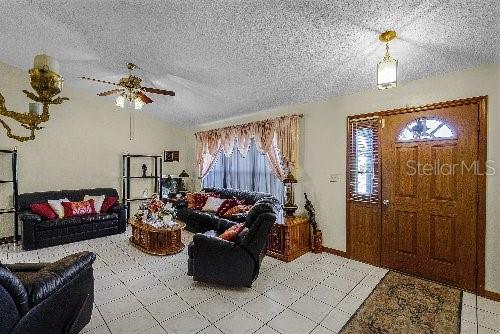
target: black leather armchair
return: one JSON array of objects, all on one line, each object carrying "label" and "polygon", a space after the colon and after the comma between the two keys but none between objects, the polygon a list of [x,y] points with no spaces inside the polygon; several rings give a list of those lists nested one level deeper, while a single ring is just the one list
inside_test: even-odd
[{"label": "black leather armchair", "polygon": [[199,281],[231,286],[243,286],[250,287],[258,275],[262,259],[265,255],[267,240],[272,227],[281,209],[278,201],[274,198],[265,198],[258,201],[249,212],[245,224],[245,228],[234,242],[228,241],[218,238],[213,234],[220,234],[235,223],[223,219],[219,220],[217,231],[194,235],[193,239],[188,248],[189,259],[188,264],[188,275],[193,277],[194,281]]},{"label": "black leather armchair", "polygon": [[36,263],[0,265],[0,333],[49,333],[53,334],[64,333],[79,333],[91,319],[94,297],[94,282],[92,265],[95,259],[95,254],[87,251],[71,255],[52,263]]}]

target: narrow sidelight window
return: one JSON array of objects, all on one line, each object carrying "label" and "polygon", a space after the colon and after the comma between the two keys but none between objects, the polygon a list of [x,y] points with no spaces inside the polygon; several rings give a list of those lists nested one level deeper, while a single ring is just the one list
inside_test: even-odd
[{"label": "narrow sidelight window", "polygon": [[349,119],[348,154],[348,178],[349,192],[348,196],[352,200],[374,203],[378,202],[379,188],[379,178],[378,161],[379,149],[378,145],[379,121],[377,117],[370,119]]}]

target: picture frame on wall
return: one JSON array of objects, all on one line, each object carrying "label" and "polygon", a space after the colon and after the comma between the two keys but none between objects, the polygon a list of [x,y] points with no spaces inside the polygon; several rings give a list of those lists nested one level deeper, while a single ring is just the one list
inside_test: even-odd
[{"label": "picture frame on wall", "polygon": [[179,151],[164,151],[164,162],[170,162],[179,161]]}]

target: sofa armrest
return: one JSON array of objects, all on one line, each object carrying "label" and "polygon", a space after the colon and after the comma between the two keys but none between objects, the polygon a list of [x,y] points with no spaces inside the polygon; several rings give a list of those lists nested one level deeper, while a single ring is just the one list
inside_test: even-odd
[{"label": "sofa armrest", "polygon": [[41,216],[34,213],[30,211],[21,211],[19,215],[19,219],[24,222],[29,222],[36,223],[41,222],[42,219]]},{"label": "sofa armrest", "polygon": [[15,273],[20,272],[35,272],[40,270],[48,265],[48,263],[17,263],[13,264],[6,264],[5,266],[11,271]]},{"label": "sofa armrest", "polygon": [[22,223],[22,242],[24,250],[30,250],[36,248],[35,227],[36,224],[42,221],[42,217],[28,210],[25,211],[23,211],[19,214],[19,218]]},{"label": "sofa armrest", "polygon": [[96,257],[94,253],[88,252],[80,252],[63,258],[55,262],[48,264],[36,271],[28,272],[19,272],[18,276],[28,293],[28,298],[30,307],[35,306],[60,289],[82,271],[87,268],[91,267]]},{"label": "sofa armrest", "polygon": [[118,214],[118,218],[120,225],[120,233],[121,233],[125,232],[127,224],[127,207],[129,207],[125,204],[116,203],[115,205],[110,208],[109,212],[116,213]]},{"label": "sofa armrest", "polygon": [[234,221],[231,221],[223,218],[219,218],[217,224],[217,232],[219,235],[223,233],[228,229],[236,224]]},{"label": "sofa armrest", "polygon": [[[28,295],[27,291],[19,278],[13,273],[7,267],[0,264],[0,286],[6,291],[7,291],[14,302],[15,303],[19,313],[21,315],[25,314],[29,309]],[[1,296],[0,299],[4,300]]]}]

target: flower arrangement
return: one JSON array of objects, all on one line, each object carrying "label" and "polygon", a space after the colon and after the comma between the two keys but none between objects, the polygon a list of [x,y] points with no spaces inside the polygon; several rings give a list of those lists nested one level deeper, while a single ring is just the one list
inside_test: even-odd
[{"label": "flower arrangement", "polygon": [[163,202],[158,194],[154,193],[146,202],[141,205],[138,211],[135,216],[136,218],[141,220],[145,223],[149,224],[156,227],[172,227],[176,225],[176,222],[172,220],[175,218],[176,213],[176,209],[170,204],[168,205]]}]

